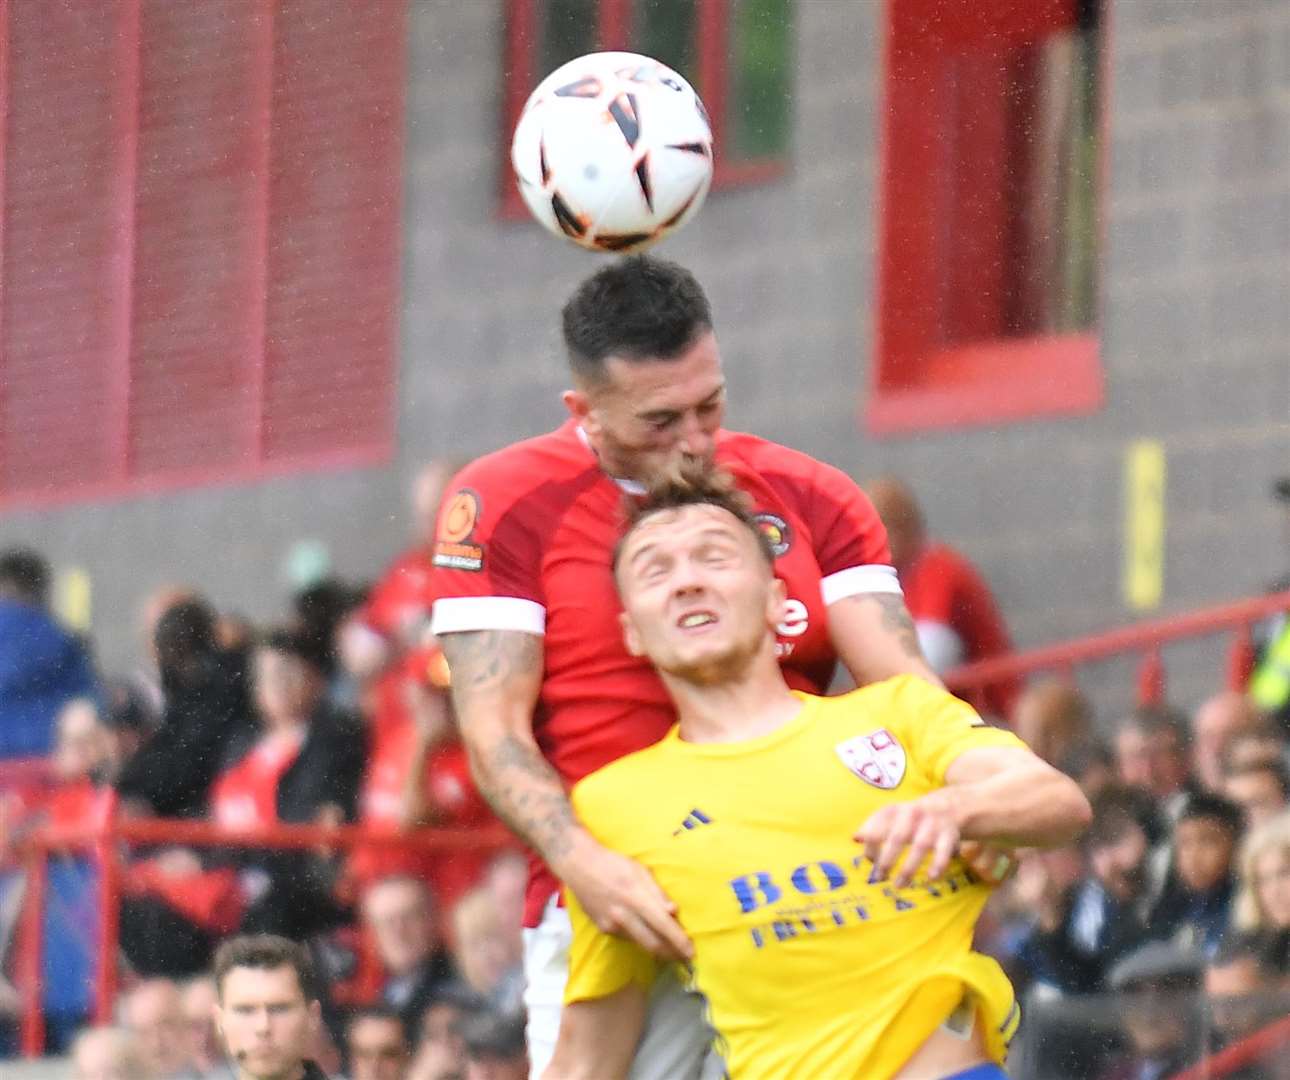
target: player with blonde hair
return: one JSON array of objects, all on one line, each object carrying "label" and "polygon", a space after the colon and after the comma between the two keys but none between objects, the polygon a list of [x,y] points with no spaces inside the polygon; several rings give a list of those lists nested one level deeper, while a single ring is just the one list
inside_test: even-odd
[{"label": "player with blonde hair", "polygon": [[[1091,809],[1075,783],[1042,761],[1010,733],[987,726],[970,707],[920,678],[904,674],[832,699],[790,690],[776,662],[774,628],[783,618],[784,586],[774,573],[773,552],[736,494],[693,474],[656,486],[614,555],[627,650],[654,663],[678,709],[679,723],[659,743],[609,764],[581,781],[571,793],[575,812],[600,842],[641,862],[673,899],[694,951],[689,980],[705,1000],[730,1077],[743,1078],[996,1078],[1020,1015],[1009,982],[995,961],[972,951],[972,929],[992,889],[971,876],[957,852],[961,840],[1040,846],[1067,843],[1087,823]],[[574,934],[559,1042],[546,1078],[607,1080],[627,1074],[659,962],[636,944],[601,931],[567,891]]]}]

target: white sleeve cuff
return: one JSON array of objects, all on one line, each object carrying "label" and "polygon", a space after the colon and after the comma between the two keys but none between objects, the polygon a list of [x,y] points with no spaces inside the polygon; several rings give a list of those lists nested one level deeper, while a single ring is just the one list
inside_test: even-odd
[{"label": "white sleeve cuff", "polygon": [[542,636],[545,631],[545,609],[543,605],[522,598],[501,596],[455,597],[436,599],[433,605],[430,631],[437,636],[450,633],[486,630],[515,631]]},{"label": "white sleeve cuff", "polygon": [[869,564],[845,569],[824,577],[821,582],[822,597],[826,606],[848,597],[861,594],[880,593],[903,595],[895,568],[887,565]]}]

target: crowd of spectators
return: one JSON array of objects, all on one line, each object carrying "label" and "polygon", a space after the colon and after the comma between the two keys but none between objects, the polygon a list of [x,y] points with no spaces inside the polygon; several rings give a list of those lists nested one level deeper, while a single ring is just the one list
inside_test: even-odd
[{"label": "crowd of spectators", "polygon": [[[16,927],[25,881],[21,843],[40,825],[83,831],[118,817],[204,820],[224,827],[231,843],[217,847],[159,843],[120,849],[125,868],[119,916],[121,991],[113,1027],[89,1027],[99,933],[97,864],[74,844],[49,859],[42,965],[46,1048],[72,1055],[80,1074],[175,1078],[229,1076],[212,1027],[212,957],[219,942],[233,934],[275,934],[308,944],[329,985],[317,1058],[332,1075],[430,1080],[524,1075],[519,918],[527,865],[516,849],[498,845],[499,827],[473,785],[451,714],[446,667],[427,632],[429,552],[438,500],[451,466],[436,464],[418,475],[413,493],[415,543],[371,586],[324,578],[297,593],[279,620],[255,627],[190,587],[164,588],[141,605],[146,664],[114,677],[95,670],[93,643],[64,629],[50,611],[50,570],[39,554],[22,548],[0,553],[0,956],[0,1056],[16,1052],[19,997],[14,978]],[[342,825],[348,822],[385,835],[435,825],[474,830],[481,840],[449,851],[396,845],[282,850],[232,842],[238,835],[284,824]]]},{"label": "crowd of spectators", "polygon": [[[63,629],[49,611],[49,567],[31,550],[0,552],[0,950],[0,1051],[14,1052],[19,996],[10,976],[24,877],[15,853],[35,826],[95,826],[111,815],[209,820],[235,834],[281,823],[359,824],[382,834],[436,826],[481,830],[487,841],[451,853],[377,844],[354,852],[154,844],[130,849],[120,914],[122,989],[113,1026],[89,1026],[98,928],[96,866],[75,849],[50,860],[43,963],[45,1032],[49,1050],[69,1053],[80,1077],[198,1078],[230,1076],[213,1025],[212,955],[220,941],[235,933],[269,933],[307,943],[328,984],[315,1060],[356,1080],[506,1080],[525,1076],[520,933],[526,862],[520,851],[493,842],[501,831],[474,787],[453,720],[443,660],[428,633],[428,549],[447,466],[435,465],[418,476],[412,497],[417,540],[371,587],[327,578],[301,591],[273,625],[251,626],[189,587],[161,590],[142,605],[147,664],[114,678],[95,671],[92,644]],[[1189,713],[1154,705],[1098,725],[1086,699],[1066,680],[996,685],[987,701],[1042,757],[1078,780],[1095,808],[1092,825],[1076,845],[1024,857],[986,911],[981,944],[1005,963],[1031,1018],[1021,1040],[1042,1059],[1044,1080],[1158,1078],[1290,1011],[1290,748],[1285,717],[1260,711],[1242,692],[1218,692]],[[923,641],[942,667],[1008,650],[1008,634],[984,583],[965,559],[928,537],[919,507],[902,483],[888,479],[874,485]],[[1238,1074],[1248,1080],[1290,1077],[1290,1055],[1280,1053]]]},{"label": "crowd of spectators", "polygon": [[[1080,781],[1093,806],[1093,822],[1076,845],[1023,857],[1017,875],[992,900],[986,945],[1005,965],[1031,1014],[1025,1040],[1052,1080],[1166,1077],[1290,1011],[1290,783],[1287,779],[1287,733],[1237,693],[1225,690],[1202,702],[1191,714],[1163,706],[1140,707],[1110,727],[1111,738],[1102,740],[1084,698],[1067,684],[1042,681],[1024,690],[1015,713],[1016,728],[1045,758]],[[1290,1075],[1290,1056],[1280,1047],[1238,1075],[1249,1080],[1273,1080]]]}]

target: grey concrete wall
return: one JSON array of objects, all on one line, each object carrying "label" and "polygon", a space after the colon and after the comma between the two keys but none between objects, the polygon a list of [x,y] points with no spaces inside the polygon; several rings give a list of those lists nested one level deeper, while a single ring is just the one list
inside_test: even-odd
[{"label": "grey concrete wall", "polygon": [[[1121,0],[1111,6],[1109,152],[1103,348],[1108,404],[1095,415],[871,441],[858,424],[871,353],[880,4],[866,0],[800,0],[793,162],[788,176],[762,187],[714,193],[695,223],[662,250],[694,268],[712,293],[732,385],[731,422],[833,460],[860,477],[897,470],[921,492],[934,530],[974,557],[993,583],[1019,643],[1036,644],[1130,621],[1119,592],[1121,468],[1124,448],[1135,437],[1162,438],[1169,461],[1166,612],[1254,592],[1290,560],[1267,488],[1272,475],[1290,471],[1290,304],[1290,7],[1279,0]],[[498,221],[495,194],[505,154],[499,119],[501,0],[414,2],[410,37],[402,380],[399,452],[390,466],[6,517],[0,524],[0,543],[23,537],[43,546],[56,562],[87,565],[96,583],[96,630],[107,661],[118,666],[132,655],[131,617],[138,595],[165,580],[201,581],[219,602],[263,618],[281,607],[283,553],[297,537],[324,539],[343,573],[373,574],[404,540],[401,489],[417,463],[437,454],[473,454],[549,427],[560,418],[556,313],[566,294],[597,262],[527,223]],[[1179,697],[1195,697],[1219,668],[1194,649],[1170,665]],[[1128,694],[1122,670],[1091,676],[1105,709],[1114,710]]]}]

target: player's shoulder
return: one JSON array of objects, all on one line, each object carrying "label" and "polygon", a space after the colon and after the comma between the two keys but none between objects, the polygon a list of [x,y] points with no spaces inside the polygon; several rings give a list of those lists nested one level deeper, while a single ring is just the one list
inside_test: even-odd
[{"label": "player's shoulder", "polygon": [[718,440],[716,454],[718,462],[727,465],[740,465],[759,470],[768,469],[778,472],[806,476],[831,467],[802,451],[746,432],[723,430]]},{"label": "player's shoulder", "polygon": [[797,449],[749,433],[725,431],[717,443],[716,461],[732,471],[738,480],[742,474],[754,476],[768,483],[790,500],[811,502],[820,496],[842,505],[850,505],[857,499],[863,498],[854,480],[843,470]]},{"label": "player's shoulder", "polygon": [[595,459],[578,439],[575,424],[567,422],[555,430],[513,443],[477,458],[464,467],[453,480],[452,487],[509,491],[521,495],[551,482],[583,474],[596,468]]},{"label": "player's shoulder", "polygon": [[829,712],[844,723],[846,717],[858,714],[899,718],[905,718],[931,708],[945,707],[971,709],[966,705],[943,689],[914,674],[900,674],[855,689],[844,694],[823,699]]}]

